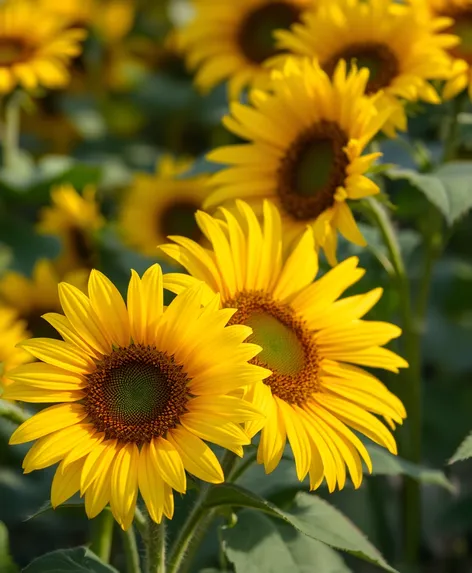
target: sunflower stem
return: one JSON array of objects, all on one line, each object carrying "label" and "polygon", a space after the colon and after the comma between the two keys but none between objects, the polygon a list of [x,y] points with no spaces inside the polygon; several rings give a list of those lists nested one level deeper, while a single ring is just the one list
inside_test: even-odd
[{"label": "sunflower stem", "polygon": [[455,98],[452,104],[452,115],[448,118],[449,122],[444,147],[443,162],[451,161],[455,159],[457,154],[459,143],[460,145],[460,128],[459,117],[464,108],[466,102],[469,96],[461,94]]},{"label": "sunflower stem", "polygon": [[23,410],[14,404],[0,399],[0,417],[6,419],[15,424],[19,425],[23,423],[28,420],[32,415],[28,412]]},{"label": "sunflower stem", "polygon": [[109,511],[102,511],[99,516],[92,520],[91,525],[91,542],[90,549],[105,563],[109,563],[113,536],[114,520],[112,513]]},{"label": "sunflower stem", "polygon": [[149,515],[148,518],[148,522],[147,535],[145,539],[146,549],[146,573],[167,573],[166,560],[166,527],[165,518],[162,518],[162,522],[158,524],[153,521]]},{"label": "sunflower stem", "polygon": [[126,561],[127,573],[141,573],[139,553],[138,550],[135,532],[133,525],[126,531],[122,531],[122,540]]},{"label": "sunflower stem", "polygon": [[[414,316],[413,312],[410,289],[410,284],[394,227],[386,209],[377,201],[369,197],[366,201],[369,207],[370,212],[381,233],[390,256],[397,280],[397,287],[400,298],[400,308],[403,333],[404,355],[410,366],[405,372],[406,383],[401,396],[403,400],[408,416],[407,436],[403,444],[402,453],[405,458],[414,463],[419,463],[421,459],[422,415],[421,339],[418,316]],[[411,478],[406,478],[404,486],[403,512],[404,526],[404,550],[407,561],[412,564],[417,562],[421,540],[421,492],[419,483]],[[421,306],[425,308],[426,303],[422,301]]]},{"label": "sunflower stem", "polygon": [[[185,523],[173,545],[171,550],[169,562],[169,569],[168,573],[186,573],[189,571],[199,547],[216,515],[216,511],[205,507],[206,501],[211,490],[211,485],[205,483],[201,489],[200,494]],[[221,465],[225,476],[231,476],[238,459],[236,455],[230,451],[226,451],[221,461]]]},{"label": "sunflower stem", "polygon": [[4,122],[2,138],[3,166],[8,169],[13,168],[17,162],[19,151],[20,117],[21,105],[21,95],[18,91],[5,100],[4,107]]}]

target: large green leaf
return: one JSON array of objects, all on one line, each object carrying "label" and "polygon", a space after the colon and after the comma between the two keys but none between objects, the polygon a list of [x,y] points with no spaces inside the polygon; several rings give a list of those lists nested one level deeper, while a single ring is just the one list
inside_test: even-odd
[{"label": "large green leaf", "polygon": [[249,491],[232,484],[224,484],[213,487],[206,502],[208,508],[223,506],[236,506],[250,508],[258,510],[283,520],[302,533],[313,539],[320,541],[337,549],[341,549],[368,561],[374,563],[388,571],[395,571],[387,563],[378,551],[356,527],[356,526],[331,505],[317,496],[301,492],[297,494],[293,513],[285,512],[273,504]]},{"label": "large green leaf", "polygon": [[349,569],[345,565],[342,559],[334,550],[322,543],[303,535],[287,525],[283,524],[279,526],[270,518],[253,510],[245,509],[239,513],[236,525],[223,531],[224,549],[229,560],[234,564],[236,573],[285,573],[289,571],[293,573],[308,573],[314,571],[321,571],[325,573],[349,573]]},{"label": "large green leaf", "polygon": [[423,174],[411,169],[393,169],[388,171],[387,176],[393,180],[406,180],[415,188],[419,190],[443,215],[447,223],[451,225],[472,208],[472,164],[468,162],[453,162],[439,167],[433,174]]},{"label": "large green leaf", "polygon": [[23,569],[23,573],[119,573],[114,567],[104,563],[91,551],[85,547],[78,547],[78,548],[59,550],[48,553],[35,559],[27,566]]},{"label": "large green leaf", "polygon": [[9,539],[8,530],[4,523],[0,521],[0,571],[3,573],[17,573],[19,569],[13,560],[10,554],[9,547]]},{"label": "large green leaf", "polygon": [[468,459],[472,456],[472,433],[470,433],[463,441],[452,457],[449,461],[450,464]]}]

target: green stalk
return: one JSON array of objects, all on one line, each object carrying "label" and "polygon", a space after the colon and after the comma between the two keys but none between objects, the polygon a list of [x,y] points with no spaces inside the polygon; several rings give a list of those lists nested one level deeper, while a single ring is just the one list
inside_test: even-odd
[{"label": "green stalk", "polygon": [[449,119],[449,124],[444,148],[443,163],[455,159],[458,148],[460,130],[459,117],[469,96],[461,94],[454,99],[452,113]]},{"label": "green stalk", "polygon": [[111,551],[113,534],[114,520],[112,513],[107,510],[103,510],[100,515],[91,521],[91,542],[90,549],[105,563],[109,563]]},{"label": "green stalk", "polygon": [[141,573],[140,562],[139,554],[137,545],[135,532],[133,526],[130,526],[127,531],[122,531],[122,540],[126,561],[127,573]]},{"label": "green stalk", "polygon": [[[421,460],[422,414],[421,350],[418,323],[413,314],[410,290],[410,285],[397,237],[391,220],[385,208],[374,199],[368,198],[366,202],[370,208],[370,212],[382,235],[384,242],[387,247],[395,272],[398,290],[400,297],[400,308],[403,333],[404,355],[410,366],[405,373],[406,383],[403,388],[402,397],[408,416],[408,439],[403,443],[402,454],[410,461],[418,464]],[[419,482],[406,477],[404,491],[404,529],[405,551],[406,558],[409,563],[416,563],[421,541],[421,494]],[[426,301],[421,304],[426,305]]]},{"label": "green stalk", "polygon": [[160,524],[155,523],[148,515],[148,526],[147,535],[145,540],[146,548],[146,573],[166,573],[167,569],[166,564],[166,528],[165,517]]},{"label": "green stalk", "polygon": [[[169,562],[169,569],[168,573],[187,573],[190,569],[191,565],[200,545],[208,530],[216,514],[215,510],[204,508],[212,486],[209,484],[204,484],[197,500],[172,547]],[[237,461],[236,455],[230,451],[226,451],[221,463],[223,470],[225,476],[230,476]]]},{"label": "green stalk", "polygon": [[20,113],[21,93],[15,93],[6,100],[4,106],[4,121],[2,142],[3,156],[3,163],[5,168],[13,168],[16,164],[19,152],[20,117]]},{"label": "green stalk", "polygon": [[28,420],[32,416],[29,412],[23,410],[14,404],[8,401],[0,399],[0,417],[4,418],[17,425],[21,424]]}]

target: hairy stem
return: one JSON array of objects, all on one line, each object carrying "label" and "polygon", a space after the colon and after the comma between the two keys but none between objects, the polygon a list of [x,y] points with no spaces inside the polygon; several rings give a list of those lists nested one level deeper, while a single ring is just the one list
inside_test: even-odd
[{"label": "hairy stem", "polygon": [[3,165],[7,168],[11,168],[15,165],[19,151],[20,116],[20,103],[21,93],[14,93],[5,101],[4,108],[4,121],[2,142],[3,154]]},{"label": "hairy stem", "polygon": [[92,520],[91,525],[91,543],[90,548],[104,563],[108,563],[110,558],[113,537],[114,519],[112,514],[110,511],[104,510],[99,516]]},{"label": "hairy stem", "polygon": [[166,528],[165,519],[163,518],[160,524],[155,523],[148,515],[148,524],[147,535],[145,540],[146,548],[146,569],[147,573],[166,573],[167,569],[166,564]]},{"label": "hairy stem", "polygon": [[127,573],[141,573],[140,562],[139,554],[137,545],[135,532],[134,527],[131,526],[127,531],[122,531],[122,540],[126,561]]}]

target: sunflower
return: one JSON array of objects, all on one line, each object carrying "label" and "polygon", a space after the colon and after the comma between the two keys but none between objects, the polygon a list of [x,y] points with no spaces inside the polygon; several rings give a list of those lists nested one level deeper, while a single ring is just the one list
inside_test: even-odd
[{"label": "sunflower", "polygon": [[52,313],[44,316],[60,333],[65,340],[31,339],[22,346],[42,362],[17,368],[9,373],[13,382],[6,390],[6,397],[28,402],[57,403],[34,416],[15,431],[10,440],[12,445],[37,440],[24,459],[23,466],[26,473],[59,463],[52,485],[51,500],[54,508],[79,491],[85,496],[85,509],[91,519],[109,503],[114,516],[124,530],[132,523],[139,488],[153,521],[160,522],[163,515],[173,518],[173,490],[184,493],[186,489],[186,471],[207,482],[218,483],[224,480],[222,469],[215,455],[203,440],[209,441],[242,455],[242,446],[251,442],[239,423],[249,421],[260,424],[261,414],[251,403],[229,394],[248,384],[262,385],[261,380],[269,374],[265,369],[248,363],[261,349],[256,345],[242,342],[252,333],[246,326],[226,326],[235,311],[231,309],[220,310],[218,295],[202,309],[202,288],[200,284],[177,297],[164,309],[161,268],[154,264],[141,278],[133,271],[129,285],[126,305],[115,286],[102,274],[93,269],[88,286],[89,297],[70,285],[61,282],[59,289],[64,315]]},{"label": "sunflower", "polygon": [[51,191],[52,206],[44,208],[41,213],[39,222],[35,228],[41,234],[58,236],[62,243],[62,252],[56,264],[62,273],[79,268],[91,268],[95,261],[95,249],[94,238],[97,231],[102,228],[105,222],[99,211],[99,207],[95,197],[96,193],[93,187],[86,187],[82,196],[71,185],[65,184]]},{"label": "sunflower", "polygon": [[[28,330],[35,335],[42,335],[50,332],[48,323],[42,319],[41,315],[47,312],[60,310],[60,304],[58,292],[58,284],[60,280],[60,276],[51,261],[42,258],[35,265],[30,279],[15,271],[8,271],[0,279],[0,301],[15,310],[22,319],[26,321]],[[89,271],[82,269],[67,274],[65,278],[81,290],[85,290]]]},{"label": "sunflower", "polygon": [[406,130],[407,122],[404,102],[416,102],[420,100],[434,104],[440,103],[440,98],[429,81],[449,78],[451,61],[445,50],[458,42],[456,37],[441,33],[447,25],[447,21],[423,18],[419,11],[410,6],[400,5],[392,0],[324,0],[317,11],[308,13],[301,24],[295,24],[290,32],[282,30],[276,33],[279,47],[297,55],[318,58],[322,67],[329,75],[333,74],[339,61],[344,58],[349,64],[356,62],[358,67],[367,67],[371,73],[366,89],[370,93],[384,92],[379,105],[395,105],[396,110],[384,128],[386,134],[394,138],[396,129]]},{"label": "sunflower", "polygon": [[331,264],[336,264],[337,229],[349,240],[360,245],[366,245],[345,199],[357,199],[378,193],[378,185],[363,175],[380,154],[361,155],[367,145],[382,127],[389,113],[389,109],[378,111],[375,98],[364,94],[369,72],[365,69],[358,72],[354,65],[348,74],[345,63],[340,61],[332,81],[315,61],[288,59],[281,72],[274,71],[270,93],[252,92],[253,107],[234,102],[231,106],[231,116],[224,118],[224,123],[229,130],[252,143],[224,147],[211,152],[208,157],[212,161],[229,164],[229,168],[223,170],[211,177],[210,181],[216,188],[203,205],[207,209],[236,198],[248,199],[256,205],[266,198],[274,200],[281,210],[286,228],[292,235],[303,231],[308,223],[314,228],[317,244],[323,248]]},{"label": "sunflower", "polygon": [[[296,243],[289,246],[281,229],[281,218],[275,206],[266,200],[263,205],[264,221],[262,226],[248,203],[237,201],[237,215],[221,207],[224,222],[200,211],[196,216],[202,231],[213,246],[209,251],[182,237],[171,237],[175,244],[162,245],[162,250],[186,268],[191,276],[175,273],[164,276],[165,287],[177,294],[202,279],[206,284],[205,295],[211,300],[215,292],[220,294],[222,307],[238,308],[231,323],[249,325],[254,331],[249,340],[264,349],[252,362],[273,371],[263,384],[251,389],[247,397],[268,416],[258,446],[258,462],[264,464],[267,474],[278,465],[288,438],[294,455],[298,478],[302,481],[309,472],[312,489],[318,487],[325,478],[330,490],[344,487],[347,467],[356,488],[362,481],[361,457],[371,471],[371,461],[363,443],[348,427],[365,435],[391,452],[396,454],[396,444],[390,432],[373,414],[381,415],[391,427],[402,422],[405,412],[403,405],[380,381],[358,366],[382,368],[395,372],[407,365],[403,359],[381,346],[400,335],[400,328],[388,323],[360,320],[380,298],[383,289],[378,288],[361,295],[339,298],[346,289],[360,279],[364,273],[355,257],[349,258],[313,283],[319,265],[312,232],[309,228]],[[252,434],[252,423],[248,423],[247,431]]]},{"label": "sunflower", "polygon": [[187,178],[178,178],[191,167],[191,163],[184,160],[175,160],[170,156],[165,155],[157,165],[155,174],[137,174],[134,181],[122,204],[119,217],[120,227],[123,235],[128,244],[134,247],[145,255],[155,255],[157,245],[164,242],[168,235],[181,234],[198,241],[201,236],[198,226],[195,221],[194,214],[208,195],[207,176],[200,175]]},{"label": "sunflower", "polygon": [[16,312],[12,309],[4,306],[0,306],[0,395],[3,388],[10,384],[8,376],[9,371],[13,368],[28,361],[30,358],[29,354],[22,349],[17,347],[17,344],[23,341],[29,337],[26,327],[25,321],[18,319]]},{"label": "sunflower", "polygon": [[224,80],[229,79],[229,92],[232,99],[237,98],[242,89],[248,84],[258,87],[264,86],[269,78],[269,73],[263,62],[277,53],[273,33],[276,29],[285,28],[300,20],[301,15],[308,6],[316,4],[315,0],[240,0],[236,3],[216,2],[212,0],[194,0],[196,17],[181,33],[182,46],[187,55],[187,63],[190,69],[196,70],[195,83],[201,91],[206,92]]},{"label": "sunflower", "polygon": [[27,90],[33,90],[40,85],[46,88],[58,88],[66,86],[70,78],[67,67],[72,57],[81,53],[80,41],[85,37],[85,31],[79,28],[67,29],[68,21],[47,11],[35,2],[30,0],[5,1],[0,7],[0,95],[13,91],[18,84]]},{"label": "sunflower", "polygon": [[449,53],[453,59],[451,72],[442,94],[444,99],[451,99],[467,88],[469,96],[472,100],[472,0],[412,0],[412,4],[418,9],[425,8],[427,17],[442,18],[448,23],[447,32],[458,37],[460,44],[451,47]]}]

